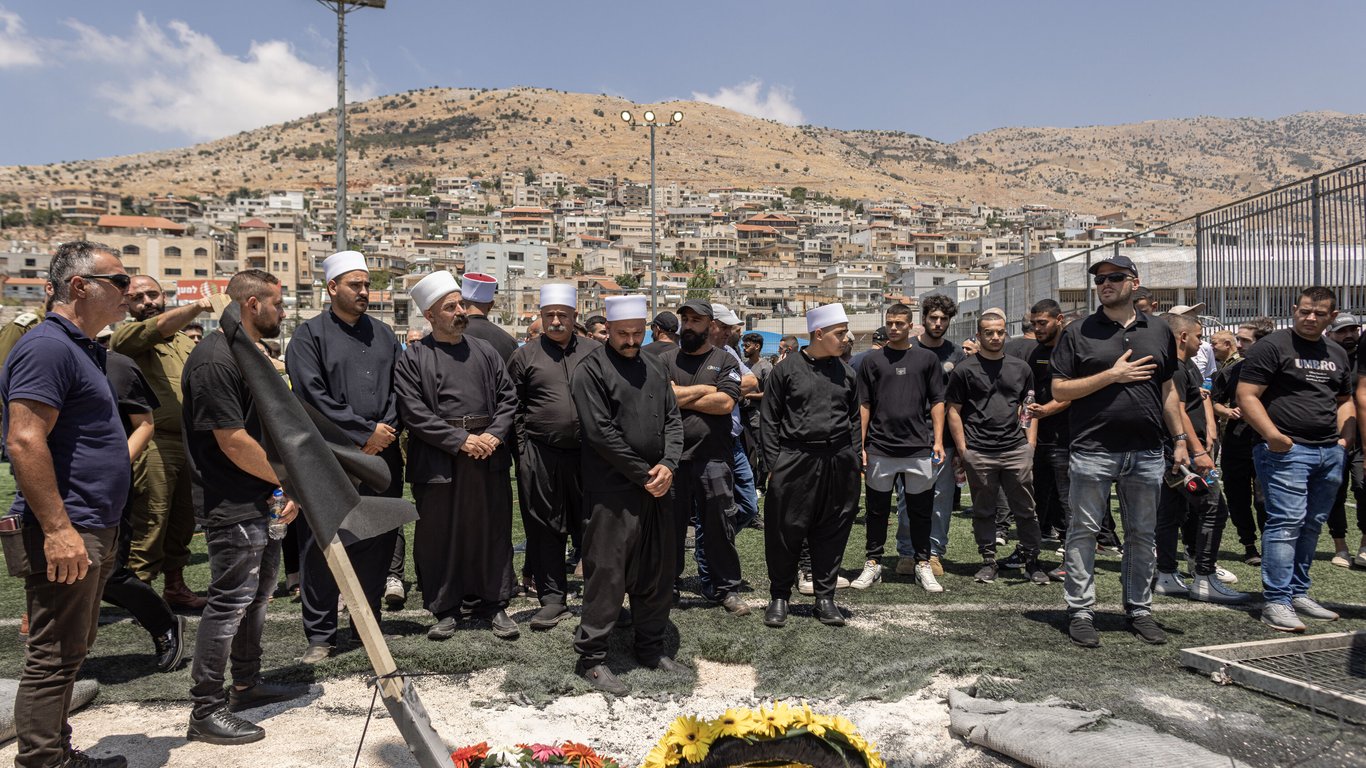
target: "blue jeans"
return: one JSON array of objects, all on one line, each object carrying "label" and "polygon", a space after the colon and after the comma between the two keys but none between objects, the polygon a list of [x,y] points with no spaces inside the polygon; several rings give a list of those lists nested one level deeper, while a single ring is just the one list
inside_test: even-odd
[{"label": "blue jeans", "polygon": [[739,514],[734,516],[737,532],[752,523],[759,515],[757,491],[754,474],[740,437],[732,437],[733,446],[732,475],[733,473],[735,502],[739,509]]},{"label": "blue jeans", "polygon": [[281,542],[267,537],[267,518],[262,517],[236,524],[206,528],[205,533],[211,576],[208,598],[197,633],[191,671],[193,711],[195,717],[205,717],[226,705],[227,697],[224,687],[226,669],[230,661],[234,683],[252,685],[259,676],[262,652],[261,642],[267,604],[276,584],[280,560]]},{"label": "blue jeans", "polygon": [[1093,615],[1095,599],[1094,568],[1097,538],[1108,510],[1111,485],[1117,485],[1126,544],[1121,565],[1124,609],[1130,617],[1151,613],[1151,585],[1155,568],[1155,534],[1158,504],[1166,463],[1162,450],[1155,446],[1152,450],[1121,452],[1071,452],[1068,471],[1070,483],[1070,515],[1065,546],[1066,600],[1070,614]]},{"label": "blue jeans", "polygon": [[[953,460],[956,454],[955,448],[945,444],[943,461],[939,464],[934,489],[935,493],[930,535],[931,555],[942,557],[946,552],[956,486],[956,474],[953,468]],[[904,521],[898,532],[898,552],[913,551],[908,538],[904,549],[901,531],[907,527],[908,521]],[[899,507],[899,514],[904,518],[904,505]]]},{"label": "blue jeans", "polygon": [[1306,596],[1311,585],[1309,573],[1321,529],[1331,510],[1344,473],[1345,451],[1337,445],[1314,447],[1294,445],[1285,453],[1273,452],[1263,443],[1253,447],[1253,462],[1266,500],[1267,520],[1263,530],[1262,576],[1265,602],[1289,605],[1293,597]]}]

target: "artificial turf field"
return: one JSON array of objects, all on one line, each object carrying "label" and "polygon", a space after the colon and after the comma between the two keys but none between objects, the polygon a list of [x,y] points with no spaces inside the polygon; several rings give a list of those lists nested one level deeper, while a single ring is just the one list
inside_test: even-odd
[{"label": "artificial turf field", "polygon": [[[846,628],[826,628],[810,617],[811,598],[793,595],[793,615],[783,630],[765,628],[760,615],[768,593],[761,531],[744,530],[737,539],[753,615],[737,619],[695,596],[696,579],[685,580],[683,602],[672,614],[677,658],[753,665],[757,673],[759,696],[896,700],[919,689],[936,673],[993,678],[987,690],[1027,702],[1057,696],[1089,708],[1103,708],[1260,766],[1366,766],[1366,729],[1235,686],[1221,687],[1179,665],[1179,648],[1280,637],[1257,620],[1258,607],[1221,607],[1155,596],[1154,613],[1171,637],[1168,646],[1150,647],[1126,631],[1119,605],[1118,557],[1097,557],[1100,649],[1078,649],[1068,640],[1061,583],[1035,587],[1010,570],[993,584],[976,584],[971,578],[979,564],[968,518],[955,514],[942,594],[929,594],[894,570],[896,557],[885,558],[884,582],[864,591],[841,590],[836,598],[851,618]],[[572,619],[545,633],[532,632],[524,625],[538,606],[532,598],[516,597],[508,611],[523,625],[520,640],[503,642],[485,630],[471,629],[442,644],[425,639],[430,622],[414,584],[410,557],[408,605],[381,617],[386,632],[400,635],[389,643],[401,669],[455,675],[499,666],[507,671],[503,690],[514,701],[534,704],[590,690],[573,674]],[[147,634],[118,609],[106,606],[99,639],[81,674],[101,681],[100,701],[186,702],[190,682],[187,664],[171,674],[155,673]],[[267,674],[280,680],[315,681],[367,673],[370,667],[361,649],[341,653],[312,668],[294,662],[305,646],[297,603],[281,597],[270,604],[265,640]],[[1345,570],[1330,565],[1332,544],[1325,530],[1313,570],[1314,596],[1343,615],[1333,624],[1310,622],[1310,633],[1366,628],[1366,569]],[[687,692],[693,682],[634,670],[628,628],[614,633],[611,665],[637,695],[663,699]],[[16,621],[23,608],[23,589],[17,578],[0,581],[0,676],[16,677],[22,661]],[[1241,590],[1260,590],[1259,570],[1240,563],[1241,549],[1231,526],[1227,527],[1220,563],[1238,576]],[[195,536],[186,581],[201,594],[210,580],[203,536]],[[862,566],[863,525],[861,516],[851,535],[843,564],[852,579]],[[12,475],[0,466],[0,498],[12,497]],[[521,540],[521,524],[514,513],[514,538]],[[1043,559],[1053,566],[1058,558],[1049,551]],[[686,577],[696,573],[690,557]]]}]

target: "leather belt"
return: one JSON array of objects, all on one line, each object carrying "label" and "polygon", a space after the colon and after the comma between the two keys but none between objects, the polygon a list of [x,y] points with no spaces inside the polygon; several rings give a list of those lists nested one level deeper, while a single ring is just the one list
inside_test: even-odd
[{"label": "leather belt", "polygon": [[470,431],[489,427],[492,423],[492,418],[488,416],[479,415],[481,416],[465,416],[460,418],[447,420],[448,424]]}]

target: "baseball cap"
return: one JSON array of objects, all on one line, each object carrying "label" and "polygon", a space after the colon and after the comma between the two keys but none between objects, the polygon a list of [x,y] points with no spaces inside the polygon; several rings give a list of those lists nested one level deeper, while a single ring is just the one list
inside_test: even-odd
[{"label": "baseball cap", "polygon": [[690,300],[679,306],[679,313],[686,309],[691,311],[698,315],[710,318],[714,318],[715,314],[713,310],[713,306],[707,302],[702,300]]},{"label": "baseball cap", "polygon": [[740,317],[731,310],[724,304],[711,303],[712,316],[719,322],[725,325],[738,325],[743,322]]},{"label": "baseball cap", "polygon": [[1131,259],[1123,255],[1113,255],[1106,259],[1093,263],[1087,271],[1092,275],[1096,274],[1101,267],[1108,264],[1125,270],[1131,273],[1132,275],[1137,276],[1137,269]]},{"label": "baseball cap", "polygon": [[1177,305],[1171,308],[1166,314],[1173,315],[1184,315],[1197,316],[1203,314],[1207,308],[1205,303],[1198,303],[1195,305]]},{"label": "baseball cap", "polygon": [[678,332],[679,328],[679,322],[678,317],[673,313],[668,311],[664,311],[657,314],[652,321],[651,325],[668,334],[674,334]]},{"label": "baseball cap", "polygon": [[1344,312],[1340,312],[1336,317],[1330,326],[1329,331],[1337,331],[1347,327],[1360,326],[1361,322],[1354,315]]},{"label": "baseball cap", "polygon": [[886,326],[878,327],[873,333],[872,336],[872,342],[884,342],[888,340],[888,334]]}]

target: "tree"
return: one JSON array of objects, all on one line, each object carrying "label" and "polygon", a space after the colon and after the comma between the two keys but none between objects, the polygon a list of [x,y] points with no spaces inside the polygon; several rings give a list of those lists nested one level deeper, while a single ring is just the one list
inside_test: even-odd
[{"label": "tree", "polygon": [[623,288],[628,289],[638,289],[640,286],[640,277],[634,274],[623,274],[615,277],[616,282]]},{"label": "tree", "polygon": [[390,287],[391,281],[391,277],[389,272],[385,270],[378,270],[370,274],[370,279],[371,283],[370,288],[373,290],[386,290]]},{"label": "tree", "polygon": [[574,275],[582,275],[584,270],[583,259],[579,256],[575,256],[572,265],[572,271]]},{"label": "tree", "polygon": [[692,277],[688,279],[686,299],[710,299],[712,291],[717,285],[716,278],[703,267],[699,267]]},{"label": "tree", "polygon": [[62,222],[62,218],[61,213],[47,209],[38,208],[33,210],[30,216],[30,222],[35,226],[45,227]]},{"label": "tree", "polygon": [[806,200],[808,191],[807,188],[800,186],[791,188],[789,196],[796,204],[803,204]]},{"label": "tree", "polygon": [[22,211],[14,211],[6,213],[0,221],[0,226],[7,228],[20,227],[24,225],[25,221],[25,217]]},{"label": "tree", "polygon": [[536,179],[536,173],[529,167],[524,170],[523,178],[526,185],[530,185],[534,183]]}]

